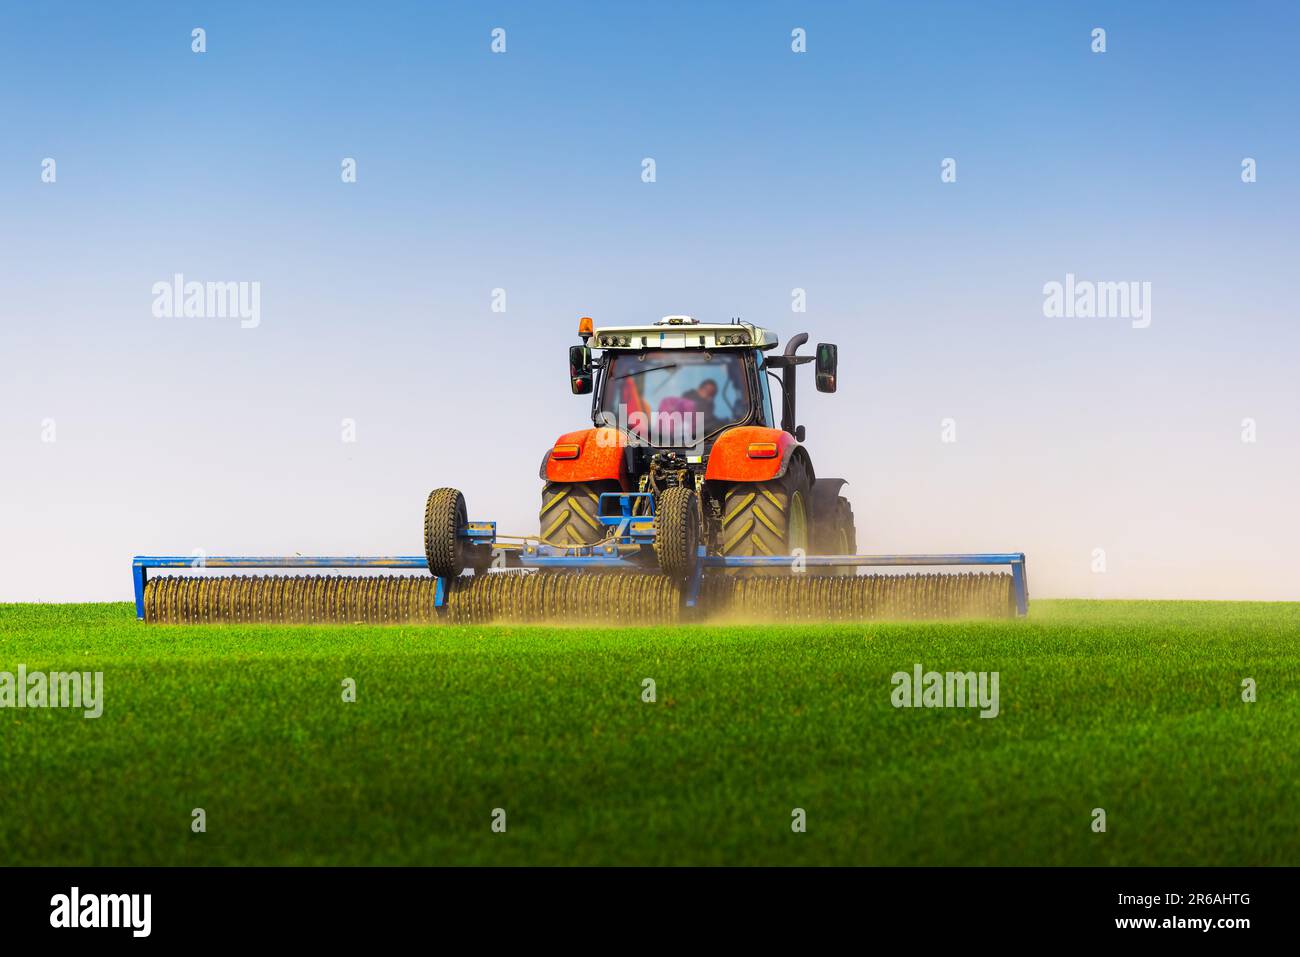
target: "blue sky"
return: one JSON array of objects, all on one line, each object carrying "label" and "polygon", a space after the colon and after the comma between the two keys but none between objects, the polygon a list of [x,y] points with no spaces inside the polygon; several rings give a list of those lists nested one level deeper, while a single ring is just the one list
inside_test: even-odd
[{"label": "blue sky", "polygon": [[[586,402],[567,393],[562,368],[578,315],[628,323],[674,313],[746,320],[840,344],[842,392],[801,402],[818,471],[849,477],[864,550],[1027,550],[1036,595],[1300,598],[1294,479],[1300,458],[1296,307],[1300,86],[1294,64],[1300,9],[1293,4],[1024,4],[994,4],[320,4],[50,4],[0,13],[0,362],[0,536],[0,599],[126,597],[126,560],[135,552],[418,552],[418,507],[430,486],[464,487],[472,511],[518,533],[534,531],[538,460],[554,436],[586,422]],[[1066,276],[1153,284],[1153,324],[1044,318],[1042,286]],[[172,277],[261,283],[262,324],[153,317],[151,286]],[[340,182],[342,158],[357,159],[357,183]],[[791,289],[806,289],[808,313],[791,313]],[[957,159],[957,182],[939,182],[944,157]],[[192,28],[207,29],[207,53],[191,52]],[[1090,52],[1092,28],[1107,30],[1107,52]],[[491,30],[506,29],[507,53],[490,52]],[[1242,158],[1257,160],[1258,182],[1241,182]],[[940,442],[940,421],[956,420],[958,442]],[[807,53],[790,51],[793,28],[807,30]],[[41,182],[43,158],[57,160],[57,183]],[[342,419],[356,421],[357,442],[340,442]],[[494,288],[507,290],[507,312],[491,312]],[[1258,423],[1256,443],[1239,438],[1245,417]],[[656,160],[656,182],[641,182],[643,158]],[[1091,571],[1094,549],[1106,550],[1107,573]],[[73,553],[77,574],[49,574]],[[57,442],[41,442],[44,421],[56,422]]]}]

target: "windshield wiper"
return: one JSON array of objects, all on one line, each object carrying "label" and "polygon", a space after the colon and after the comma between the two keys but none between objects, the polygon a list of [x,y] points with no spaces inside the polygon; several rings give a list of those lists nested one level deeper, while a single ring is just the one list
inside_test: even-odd
[{"label": "windshield wiper", "polygon": [[622,379],[664,369],[673,369],[677,368],[676,364],[668,364],[639,370],[612,377],[616,380]]}]

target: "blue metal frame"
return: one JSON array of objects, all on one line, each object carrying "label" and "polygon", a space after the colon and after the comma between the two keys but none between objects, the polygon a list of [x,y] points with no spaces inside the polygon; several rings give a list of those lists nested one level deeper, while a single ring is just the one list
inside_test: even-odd
[{"label": "blue metal frame", "polygon": [[[616,527],[615,538],[619,544],[652,544],[654,536],[654,521],[655,511],[653,494],[648,492],[630,493],[605,492],[600,494],[598,499],[597,518],[603,525]],[[634,499],[645,499],[649,511],[641,515],[634,515]],[[618,500],[619,510],[618,514],[606,514],[606,502],[614,499]]]},{"label": "blue metal frame", "polygon": [[[619,568],[643,570],[656,565],[652,546],[654,538],[654,502],[651,493],[602,493],[598,509],[600,523],[616,528],[614,538],[596,545],[563,547],[531,542],[513,548],[509,563],[517,567]],[[374,568],[428,570],[426,556],[259,557],[253,556],[137,556],[132,560],[137,618],[144,620],[144,593],[149,569],[154,568],[337,568]],[[974,554],[902,555],[808,555],[799,560],[804,567],[847,566],[891,567],[1007,565],[1011,570],[1017,615],[1023,617],[1028,609],[1025,553],[982,553]],[[791,567],[796,562],[794,556],[712,556],[700,545],[695,566],[686,583],[685,606],[696,607],[706,568]],[[497,544],[496,522],[469,522],[459,535],[472,544],[491,547]],[[435,608],[445,607],[446,580],[438,576],[435,588]],[[635,498],[649,499],[649,514],[633,515]],[[605,515],[607,499],[619,499],[619,513]]]},{"label": "blue metal frame", "polygon": [[460,532],[460,536],[468,539],[472,542],[480,544],[494,544],[497,536],[497,523],[493,521],[480,521],[478,522],[468,522],[466,528]]}]

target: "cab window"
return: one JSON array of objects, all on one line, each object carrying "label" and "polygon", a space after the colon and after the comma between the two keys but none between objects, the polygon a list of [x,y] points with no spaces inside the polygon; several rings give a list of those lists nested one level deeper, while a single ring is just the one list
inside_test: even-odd
[{"label": "cab window", "polygon": [[602,390],[600,407],[604,424],[615,425],[657,446],[690,446],[722,429],[749,419],[754,405],[743,354],[735,351],[695,352],[672,350],[650,350],[636,353],[614,353],[609,357]]}]

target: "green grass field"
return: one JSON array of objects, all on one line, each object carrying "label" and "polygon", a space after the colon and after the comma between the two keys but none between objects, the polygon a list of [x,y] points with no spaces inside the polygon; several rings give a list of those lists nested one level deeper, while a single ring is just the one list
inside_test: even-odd
[{"label": "green grass field", "polygon": [[[0,605],[0,670],[99,670],[104,672],[104,714],[90,721],[70,710],[0,710],[0,864],[1298,864],[1300,848],[1300,604],[1041,601],[1024,622],[597,630],[491,627],[146,627],[127,605]],[[927,669],[1000,672],[1000,717],[981,720],[973,710],[894,709],[890,676],[919,662]],[[1107,811],[1107,832],[1091,831],[1094,807]],[[795,807],[806,810],[807,833],[791,832]],[[195,807],[206,811],[207,833],[190,830]],[[1258,701],[1242,703],[1241,682],[1257,682]],[[506,833],[491,830],[493,808],[506,810]],[[343,702],[344,678],[356,679],[357,702]],[[655,679],[657,702],[642,702],[644,678]]]}]

